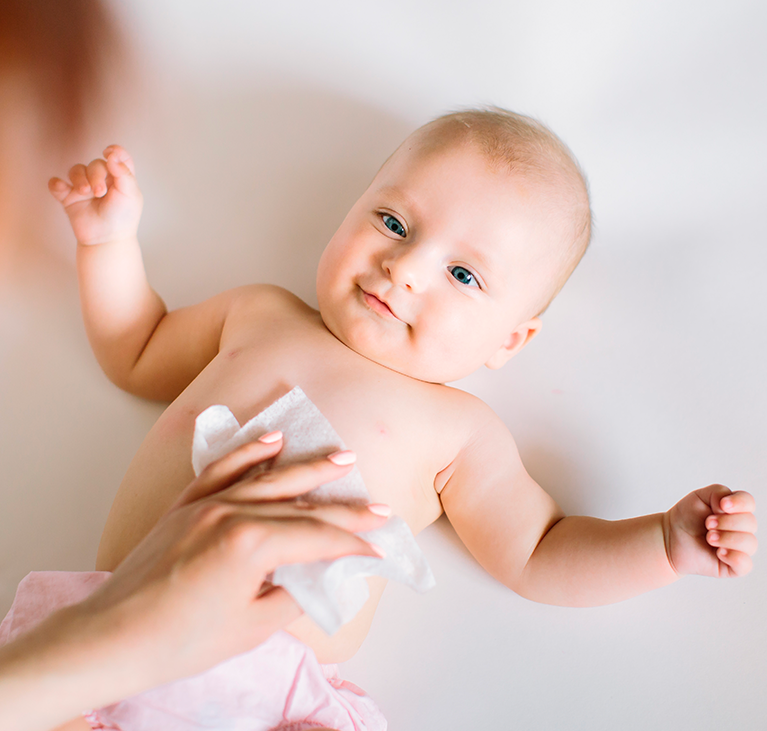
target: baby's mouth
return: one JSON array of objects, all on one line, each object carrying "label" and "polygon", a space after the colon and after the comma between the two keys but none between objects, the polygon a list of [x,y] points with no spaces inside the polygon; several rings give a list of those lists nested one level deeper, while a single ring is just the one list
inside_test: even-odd
[{"label": "baby's mouth", "polygon": [[383,317],[394,319],[399,321],[399,319],[385,302],[374,295],[362,289],[363,299],[366,305],[372,310]]}]

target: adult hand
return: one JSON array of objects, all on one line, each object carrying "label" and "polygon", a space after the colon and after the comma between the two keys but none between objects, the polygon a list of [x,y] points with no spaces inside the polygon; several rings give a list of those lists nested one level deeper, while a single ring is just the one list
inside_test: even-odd
[{"label": "adult hand", "polygon": [[[275,631],[296,619],[302,613],[283,589],[274,587],[259,597],[258,593],[268,573],[281,564],[327,559],[352,554],[377,556],[375,549],[348,531],[370,530],[381,526],[386,519],[365,508],[334,505],[319,507],[292,499],[320,485],[340,478],[351,470],[352,464],[339,465],[325,458],[245,475],[256,464],[275,456],[282,446],[281,439],[274,443],[252,442],[209,466],[183,493],[168,514],[115,571],[112,580],[82,604],[85,614],[103,616],[125,628],[126,651],[136,647],[136,664],[145,663],[145,651],[158,657],[152,669],[153,681],[164,681],[201,671],[225,659],[254,647]],[[165,627],[159,639],[157,626]]]},{"label": "adult hand", "polygon": [[[19,726],[14,715],[4,727],[48,728],[90,707],[98,707],[178,678],[195,674],[256,645],[300,615],[300,611],[283,588],[271,588],[259,594],[267,574],[280,564],[336,558],[345,555],[379,555],[376,549],[350,532],[376,529],[386,518],[364,507],[310,505],[293,499],[321,484],[337,479],[351,470],[351,452],[255,473],[252,467],[277,455],[283,443],[278,435],[276,442],[251,442],[209,466],[182,494],[177,502],[111,576],[107,582],[82,603],[60,611],[0,652],[0,710],[7,698],[19,711]],[[36,705],[43,714],[36,725],[29,708]],[[44,690],[47,704],[35,704],[33,698]]]}]

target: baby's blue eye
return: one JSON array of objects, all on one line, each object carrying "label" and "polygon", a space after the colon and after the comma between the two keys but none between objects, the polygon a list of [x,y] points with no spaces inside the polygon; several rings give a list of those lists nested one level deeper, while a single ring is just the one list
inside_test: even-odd
[{"label": "baby's blue eye", "polygon": [[468,286],[475,287],[479,286],[473,274],[465,268],[460,266],[454,266],[448,268],[453,277],[459,282]]},{"label": "baby's blue eye", "polygon": [[406,231],[403,225],[393,216],[387,214],[382,216],[382,220],[385,226],[390,230],[399,236],[406,237]]}]

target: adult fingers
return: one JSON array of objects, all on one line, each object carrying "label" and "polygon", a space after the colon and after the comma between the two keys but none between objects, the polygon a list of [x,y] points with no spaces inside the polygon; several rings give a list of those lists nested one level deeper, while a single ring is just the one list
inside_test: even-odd
[{"label": "adult fingers", "polygon": [[254,503],[238,503],[232,514],[261,520],[288,520],[308,518],[330,524],[348,531],[357,532],[377,529],[384,524],[390,511],[388,506],[375,504],[372,511],[369,506],[358,505],[328,504],[318,505],[300,501],[266,501]]},{"label": "adult fingers", "polygon": [[242,522],[235,528],[230,528],[230,540],[236,543],[239,550],[253,562],[264,575],[284,564],[329,560],[348,555],[358,555],[381,559],[381,549],[342,529],[324,522],[303,518],[265,523],[261,521],[255,522]]},{"label": "adult fingers", "polygon": [[299,496],[321,485],[338,479],[350,471],[353,463],[353,453],[347,451],[341,453],[340,461],[347,463],[337,464],[338,452],[323,458],[316,458],[264,471],[254,470],[253,475],[247,475],[227,493],[227,498],[240,501],[265,500],[284,500]]},{"label": "adult fingers", "polygon": [[266,442],[259,440],[245,444],[207,466],[200,474],[180,495],[173,507],[175,508],[195,501],[225,489],[241,478],[244,474],[254,466],[275,456],[282,447],[282,440],[281,435],[276,441]]}]

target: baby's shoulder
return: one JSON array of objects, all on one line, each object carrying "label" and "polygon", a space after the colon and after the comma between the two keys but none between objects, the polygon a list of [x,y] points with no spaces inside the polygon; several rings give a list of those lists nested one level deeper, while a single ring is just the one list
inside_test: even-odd
[{"label": "baby's shoulder", "polygon": [[468,442],[474,439],[478,434],[499,431],[508,433],[508,429],[491,407],[478,397],[460,389],[449,386],[441,386],[437,400],[438,406],[437,410],[440,423],[451,425],[461,433],[462,439]]},{"label": "baby's shoulder", "polygon": [[241,308],[302,309],[312,310],[309,306],[298,297],[283,287],[270,284],[248,284],[229,291],[236,301],[237,307]]},{"label": "baby's shoulder", "polygon": [[443,385],[439,387],[439,399],[446,409],[461,415],[471,423],[477,421],[481,422],[490,417],[498,418],[492,408],[485,403],[482,399],[468,392],[452,386]]},{"label": "baby's shoulder", "polygon": [[230,327],[245,326],[265,322],[273,323],[290,318],[308,318],[316,315],[316,311],[291,292],[279,286],[268,284],[249,284],[230,290],[227,294],[231,299],[228,320]]},{"label": "baby's shoulder", "polygon": [[487,474],[491,466],[514,460],[517,453],[516,445],[512,436],[505,424],[492,408],[479,398],[466,392],[451,388],[443,393],[444,409],[440,421],[444,429],[448,429],[448,458],[433,482],[438,494],[449,481],[456,481],[456,476],[465,480],[468,484]]}]

